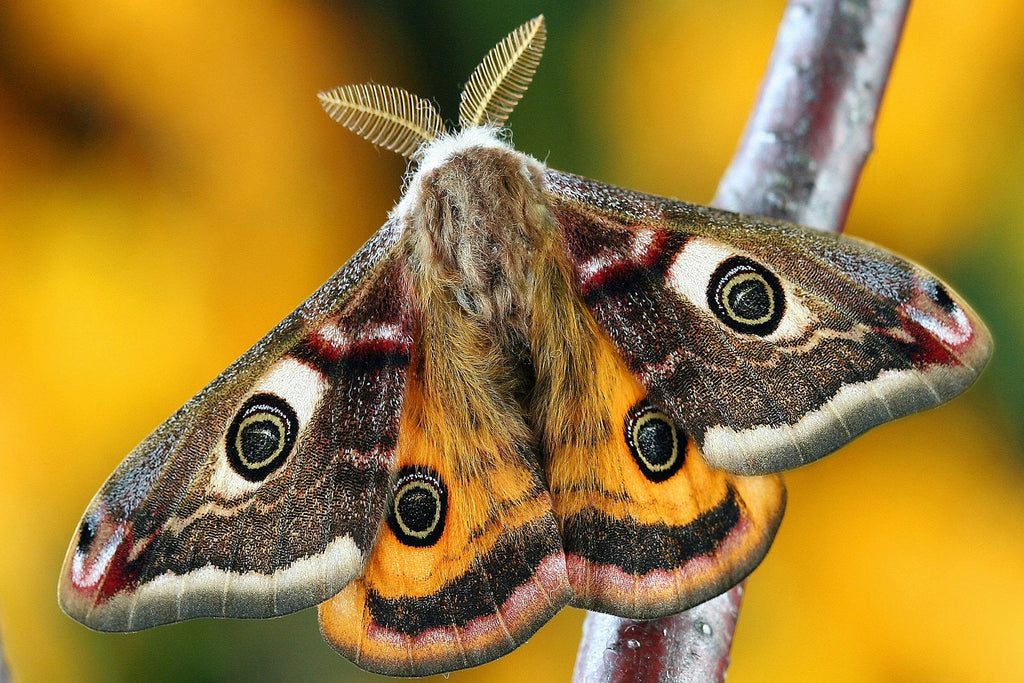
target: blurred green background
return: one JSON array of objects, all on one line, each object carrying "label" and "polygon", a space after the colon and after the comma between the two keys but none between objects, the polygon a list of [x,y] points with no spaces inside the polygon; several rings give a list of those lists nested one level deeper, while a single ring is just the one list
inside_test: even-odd
[{"label": "blurred green background", "polygon": [[[543,10],[548,19],[549,45],[533,86],[510,121],[517,147],[561,169],[649,192],[706,203],[735,148],[769,54],[783,2],[507,2],[288,2],[284,0],[154,3],[121,0],[6,0],[0,7],[0,426],[6,440],[0,452],[0,633],[9,664],[21,680],[381,680],[358,671],[320,641],[313,609],[281,619],[255,622],[204,620],[127,635],[95,634],[60,613],[54,598],[60,562],[81,512],[104,479],[133,445],[316,288],[378,227],[399,195],[404,163],[329,121],[315,100],[317,90],[367,80],[404,87],[438,102],[449,119],[456,117],[458,88],[484,53],[510,29]],[[913,6],[879,125],[876,148],[855,201],[847,229],[920,261],[952,282],[986,318],[997,341],[996,355],[978,386],[948,406],[877,429],[830,458],[789,475],[790,507],[773,551],[749,581],[728,680],[1024,680],[1024,330],[1022,272],[1024,237],[1024,4],[1007,0],[931,0]],[[583,612],[566,609],[512,656],[452,677],[456,681],[567,680],[572,669]]]}]

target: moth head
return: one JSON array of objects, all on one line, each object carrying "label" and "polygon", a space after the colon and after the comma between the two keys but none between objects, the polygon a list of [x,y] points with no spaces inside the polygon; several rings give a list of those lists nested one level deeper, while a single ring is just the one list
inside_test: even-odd
[{"label": "moth head", "polygon": [[[375,144],[396,152],[415,161],[420,161],[426,148],[447,132],[437,108],[429,101],[395,87],[372,84],[359,84],[339,87],[319,94],[321,104],[330,117]],[[539,15],[510,33],[489,52],[473,72],[462,91],[459,120],[460,127],[464,131],[483,126],[495,128],[502,126],[526,90],[539,64],[546,39],[546,30],[543,15]]]}]

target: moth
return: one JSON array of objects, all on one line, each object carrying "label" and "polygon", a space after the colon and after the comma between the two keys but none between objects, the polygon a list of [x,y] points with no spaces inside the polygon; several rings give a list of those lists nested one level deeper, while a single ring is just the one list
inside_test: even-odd
[{"label": "moth", "polygon": [[525,91],[538,64],[547,33],[540,16],[512,32],[485,57],[463,90],[458,132],[449,134],[431,103],[393,87],[349,85],[319,95],[329,115],[371,141],[412,159],[405,194],[377,233],[310,298],[135,448],[92,500],[71,542],[60,580],[60,605],[91,629],[126,632],[196,617],[273,617],[318,604],[322,634],[335,648],[362,668],[386,674],[423,675],[477,665],[517,648],[565,604],[642,620],[681,612],[730,588],[751,572],[768,550],[783,514],[786,493],[779,472],[821,458],[875,425],[949,400],[972,383],[987,361],[992,343],[983,323],[950,288],[918,266],[854,239],[624,190],[551,169],[508,145],[499,129]]}]

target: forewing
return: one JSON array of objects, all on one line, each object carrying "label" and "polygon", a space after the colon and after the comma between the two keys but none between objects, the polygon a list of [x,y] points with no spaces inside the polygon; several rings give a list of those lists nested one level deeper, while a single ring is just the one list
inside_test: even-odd
[{"label": "forewing", "polygon": [[991,342],[983,323],[957,295],[924,269],[865,243],[831,234],[626,191],[551,170],[547,173],[552,215],[563,236],[578,290],[591,312],[655,402],[684,427],[712,466],[743,474],[775,472],[823,457],[874,425],[947,401],[972,383],[990,355]]},{"label": "forewing", "polygon": [[308,607],[331,597],[360,573],[381,523],[396,442],[415,316],[403,260],[398,251],[399,228],[389,222],[317,292],[133,450],[91,502],[72,541],[62,571],[59,596],[65,612],[98,630],[129,631],[200,616],[269,617]]}]

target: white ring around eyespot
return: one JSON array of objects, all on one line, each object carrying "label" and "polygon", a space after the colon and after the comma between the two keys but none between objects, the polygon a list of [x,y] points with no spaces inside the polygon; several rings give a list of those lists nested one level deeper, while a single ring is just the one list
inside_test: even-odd
[{"label": "white ring around eyespot", "polygon": [[[668,270],[666,285],[684,300],[710,315],[714,316],[707,303],[707,292],[712,276],[720,264],[729,258],[736,256],[749,258],[756,263],[761,262],[745,252],[734,250],[719,242],[704,237],[692,237],[676,256]],[[785,310],[777,328],[760,339],[770,342],[801,339],[817,321],[796,293],[792,284],[783,274],[776,272],[784,298]]]},{"label": "white ring around eyespot", "polygon": [[[297,420],[296,436],[298,440],[313,414],[327,387],[326,379],[319,371],[293,358],[286,357],[273,364],[246,397],[261,393],[270,393],[279,397],[295,411]],[[218,443],[216,462],[210,482],[211,490],[227,500],[235,499],[250,493],[261,486],[261,482],[250,482],[235,472],[228,461],[226,449],[226,428]]]}]

